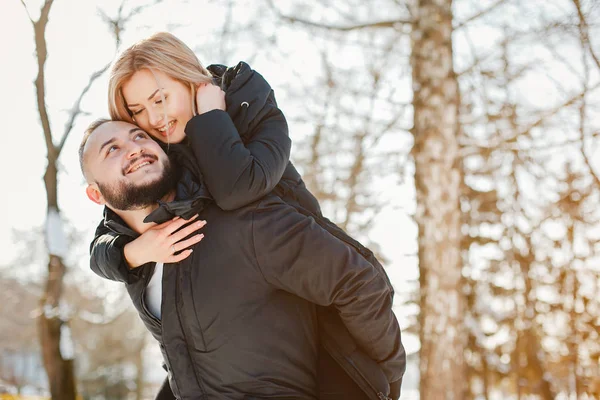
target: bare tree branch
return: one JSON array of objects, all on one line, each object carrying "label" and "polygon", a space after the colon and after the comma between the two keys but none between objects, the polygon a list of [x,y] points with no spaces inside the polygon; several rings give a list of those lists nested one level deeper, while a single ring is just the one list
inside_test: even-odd
[{"label": "bare tree branch", "polygon": [[38,67],[38,74],[35,81],[37,100],[38,107],[45,140],[48,153],[48,158],[50,163],[54,163],[57,159],[56,150],[53,143],[48,113],[45,100],[45,77],[44,68],[47,57],[47,49],[45,35],[45,31],[51,6],[54,0],[46,0],[41,10],[40,16],[37,22],[34,22],[34,28]]},{"label": "bare tree branch", "polygon": [[[87,84],[82,90],[78,98],[75,102],[69,113],[69,118],[65,126],[65,129],[59,145],[56,148],[56,157],[59,156],[69,135],[73,128],[76,120],[82,113],[81,106],[82,101],[94,82],[107,71],[112,62],[109,62],[98,70],[91,74]],[[129,12],[126,16],[123,16],[123,9],[127,0],[123,0],[118,9],[117,15],[114,19],[110,17],[103,11],[99,9],[98,12],[103,20],[112,28],[112,32],[114,36],[117,49],[121,41],[121,35],[124,28],[124,24],[129,21],[132,17],[138,14],[151,5],[148,4],[136,7]],[[163,0],[155,0],[154,5]]]},{"label": "bare tree branch", "polygon": [[585,136],[582,128],[580,132],[581,147],[581,151],[583,158],[584,162],[595,182],[598,188],[600,188],[600,178],[593,168],[591,161],[585,150]]},{"label": "bare tree branch", "polygon": [[[133,17],[139,14],[146,9],[152,6],[159,4],[163,2],[163,0],[154,0],[146,4],[143,4],[139,6],[133,8],[126,16],[122,17],[121,18],[123,23],[130,21]],[[121,16],[122,9],[124,4],[126,0],[124,0],[119,10],[119,16]]]},{"label": "bare tree branch", "polygon": [[[565,24],[549,24],[541,28],[537,28],[533,29],[529,28],[521,30],[514,30],[510,35],[506,35],[503,40],[493,47],[494,49],[504,47],[507,43],[522,42],[526,40],[532,40],[538,43],[541,38],[546,37],[551,34],[553,30],[555,31],[560,28],[576,28],[576,26]],[[489,50],[485,55],[476,57],[474,63],[457,73],[458,76],[462,76],[471,72],[482,63],[490,59],[497,54],[497,50]]]},{"label": "bare tree branch", "polygon": [[348,21],[357,22],[356,15],[356,13],[348,12],[345,11],[340,8],[337,4],[333,3],[329,0],[317,0],[318,3],[324,8],[328,8],[333,9],[340,15]]},{"label": "bare tree branch", "polygon": [[581,136],[555,143],[551,143],[543,145],[537,145],[526,147],[517,144],[507,145],[493,149],[487,146],[483,146],[473,142],[461,140],[460,144],[463,149],[461,154],[466,157],[474,154],[478,154],[480,150],[496,150],[517,152],[526,153],[539,152],[543,151],[563,149],[567,146],[574,146],[581,147],[586,140],[592,139],[600,137],[600,131],[597,131],[582,138]]},{"label": "bare tree branch", "polygon": [[[586,61],[585,52],[582,56],[582,61],[584,69],[583,86],[584,86],[582,99],[580,107],[580,124],[579,129],[581,144],[581,151],[584,162],[594,180],[597,187],[600,188],[600,178],[596,173],[588,156],[585,149],[585,125],[587,109],[586,95],[588,91],[589,72],[589,67]],[[583,51],[587,47],[598,68],[600,68],[600,63],[593,50],[588,33],[587,25],[583,11],[579,0],[572,0],[577,10],[579,18],[579,22],[578,26],[580,43]]]},{"label": "bare tree branch", "polygon": [[122,33],[125,29],[125,24],[131,20],[135,16],[139,14],[147,8],[162,2],[164,0],[154,0],[151,2],[135,7],[129,11],[128,15],[123,15],[124,8],[127,0],[123,0],[118,8],[116,17],[112,19],[108,14],[98,7],[97,11],[104,22],[108,24],[116,41],[116,47],[119,48],[121,41],[121,37]]},{"label": "bare tree branch", "polygon": [[28,17],[32,24],[36,23],[35,22],[31,16],[29,12],[29,10],[24,0],[21,0],[21,3],[25,9],[26,12]]},{"label": "bare tree branch", "polygon": [[573,3],[577,11],[579,18],[579,27],[580,33],[583,37],[583,39],[588,50],[597,67],[600,69],[600,60],[594,51],[589,35],[588,24],[585,16],[581,7],[580,0],[572,0]]},{"label": "bare tree branch", "polygon": [[489,60],[498,53],[497,48],[505,49],[508,43],[510,43],[521,35],[531,34],[533,32],[521,32],[511,35],[506,35],[502,41],[497,44],[496,49],[487,51],[483,56],[479,56],[471,39],[469,34],[465,32],[465,36],[469,42],[469,46],[473,55],[474,61],[471,65],[461,71],[456,73],[458,77],[466,75],[470,73],[475,69],[481,64]]},{"label": "bare tree branch", "polygon": [[407,25],[412,25],[412,21],[410,20],[397,19],[385,21],[370,22],[361,24],[350,25],[346,26],[334,25],[306,20],[302,18],[289,16],[284,14],[278,10],[272,0],[267,0],[267,2],[276,14],[282,19],[292,23],[298,23],[317,28],[346,32],[356,30],[371,28],[390,28],[399,29],[400,26]]},{"label": "bare tree branch", "polygon": [[120,44],[120,39],[123,28],[122,23],[122,19],[121,15],[122,11],[123,3],[122,3],[118,10],[117,17],[113,19],[109,16],[102,10],[98,9],[98,13],[105,23],[107,23],[111,29],[112,33],[116,40],[117,49]]},{"label": "bare tree branch", "polygon": [[412,21],[404,20],[394,20],[373,22],[361,24],[345,26],[339,26],[320,23],[310,21],[300,18],[295,17],[291,17],[280,14],[280,17],[292,23],[300,23],[309,26],[331,30],[343,31],[344,32],[363,29],[372,28],[396,28],[400,25],[410,25]]},{"label": "bare tree branch", "polygon": [[493,4],[470,17],[465,20],[460,22],[455,26],[454,27],[455,30],[461,29],[463,27],[467,24],[483,16],[492,11],[506,2],[506,0],[499,0]]},{"label": "bare tree branch", "polygon": [[47,24],[48,20],[49,12],[54,0],[46,0],[41,10],[40,17],[38,21],[39,22],[43,22],[44,27]]},{"label": "bare tree branch", "polygon": [[565,102],[546,112],[534,122],[523,129],[517,132],[509,138],[504,139],[499,143],[495,143],[488,146],[477,146],[481,148],[492,150],[507,144],[515,143],[518,137],[529,133],[533,129],[539,126],[549,118],[555,115],[562,110],[572,105],[578,101],[588,92],[594,91],[600,87],[600,82],[599,82],[585,91],[574,96]]},{"label": "bare tree branch", "polygon": [[66,124],[62,139],[56,150],[57,157],[59,156],[70,133],[78,116],[82,114],[82,111],[80,107],[83,99],[91,87],[94,81],[107,71],[111,64],[109,61],[105,66],[93,73],[90,77],[86,86],[84,87],[69,113],[70,115],[69,119]]}]

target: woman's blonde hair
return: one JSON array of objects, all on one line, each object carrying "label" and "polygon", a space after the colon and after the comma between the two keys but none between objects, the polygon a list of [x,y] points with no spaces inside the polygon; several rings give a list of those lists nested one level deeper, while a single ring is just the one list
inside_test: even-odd
[{"label": "woman's blonde hair", "polygon": [[[168,32],[159,32],[131,46],[122,52],[112,65],[109,81],[109,112],[112,119],[133,122],[132,116],[126,105],[122,91],[122,87],[137,71],[148,68],[151,72],[160,71],[190,87],[192,94],[192,102],[196,101],[195,96],[197,86],[202,83],[211,83],[212,75],[200,62],[192,50],[179,39]],[[193,110],[196,106],[192,104]]]}]

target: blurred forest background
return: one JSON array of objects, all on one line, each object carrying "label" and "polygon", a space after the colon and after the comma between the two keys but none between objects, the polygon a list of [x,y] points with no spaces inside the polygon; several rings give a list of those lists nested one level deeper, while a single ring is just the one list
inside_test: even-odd
[{"label": "blurred forest background", "polygon": [[409,359],[402,399],[600,399],[600,262],[600,152],[600,2],[593,0],[244,0],[168,1],[109,0],[97,3],[72,0],[2,0],[1,109],[5,127],[2,171],[0,287],[0,394],[70,400],[75,387],[80,399],[151,399],[163,377],[155,342],[146,333],[121,286],[96,277],[88,268],[88,245],[102,212],[85,199],[76,153],[82,131],[94,119],[106,115],[107,70],[117,50],[157,31],[169,30],[194,48],[203,64],[247,62],[270,82],[289,123],[293,142],[292,159],[324,206],[324,214],[379,253],[396,287],[396,312],[403,329]]}]

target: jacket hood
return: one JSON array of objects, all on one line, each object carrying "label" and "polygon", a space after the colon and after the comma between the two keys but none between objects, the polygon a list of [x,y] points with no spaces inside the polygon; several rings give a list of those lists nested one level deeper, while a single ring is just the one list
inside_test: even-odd
[{"label": "jacket hood", "polygon": [[246,136],[252,129],[251,122],[255,121],[267,104],[270,98],[274,97],[272,88],[262,75],[255,71],[245,62],[240,62],[234,67],[227,67],[223,65],[215,64],[208,66],[207,69],[212,73],[215,78],[215,83],[219,85],[225,92],[226,109],[237,129],[241,137]]}]

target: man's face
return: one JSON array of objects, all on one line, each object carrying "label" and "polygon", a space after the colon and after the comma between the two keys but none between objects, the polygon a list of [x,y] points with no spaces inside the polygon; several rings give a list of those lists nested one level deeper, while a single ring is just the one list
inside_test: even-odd
[{"label": "man's face", "polygon": [[90,199],[99,204],[105,204],[111,208],[124,211],[143,208],[153,204],[174,188],[177,178],[167,156],[157,143],[149,137],[147,133],[136,126],[125,122],[113,121],[103,124],[94,131],[89,138],[84,148],[84,166],[88,183],[87,194]]}]

